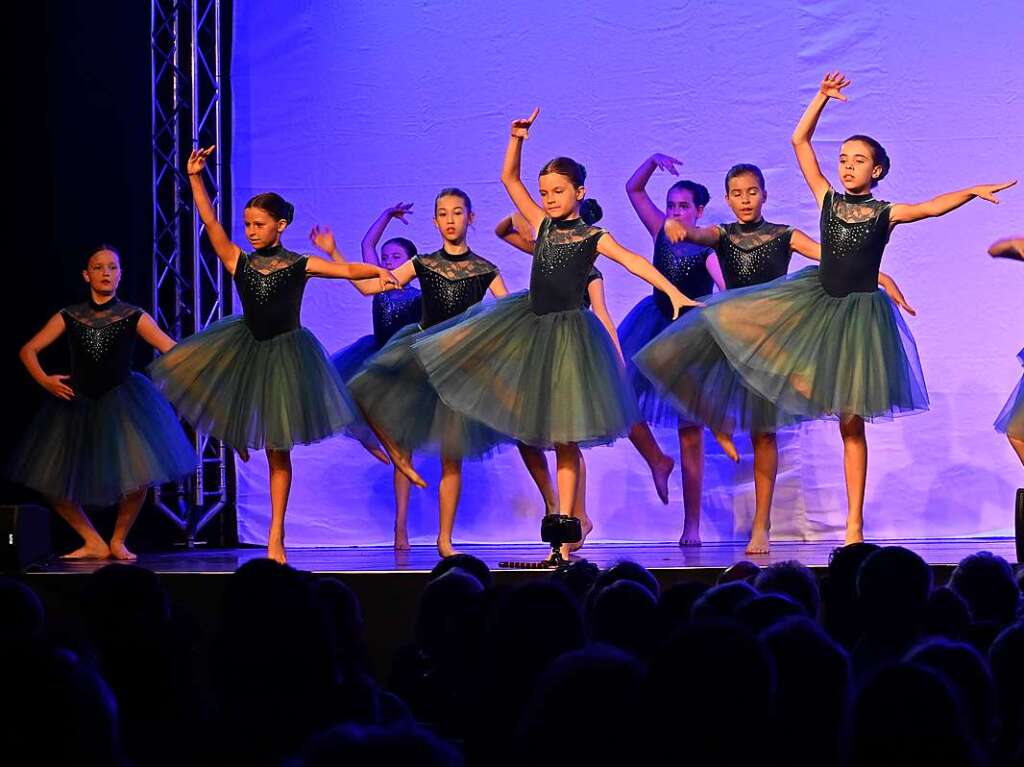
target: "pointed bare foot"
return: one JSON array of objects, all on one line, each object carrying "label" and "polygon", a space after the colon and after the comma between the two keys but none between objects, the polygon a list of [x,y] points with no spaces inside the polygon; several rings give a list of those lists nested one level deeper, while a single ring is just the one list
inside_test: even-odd
[{"label": "pointed bare foot", "polygon": [[400,472],[414,485],[421,488],[425,488],[428,486],[412,465],[409,459],[399,452],[395,451],[389,453],[393,466]]},{"label": "pointed bare foot", "polygon": [[445,558],[459,553],[454,547],[450,540],[441,540],[440,537],[437,541],[437,550],[440,557]]},{"label": "pointed bare foot", "polygon": [[395,531],[393,548],[397,551],[407,551],[411,548],[407,531],[399,531]]},{"label": "pointed bare foot", "polygon": [[848,525],[846,531],[844,545],[850,545],[854,543],[859,543],[864,541],[862,526],[858,525]]},{"label": "pointed bare foot", "polygon": [[377,444],[373,443],[361,442],[362,447],[380,462],[387,465],[391,463],[390,459],[384,449]]},{"label": "pointed bare foot", "polygon": [[699,520],[695,522],[685,521],[682,533],[678,543],[679,547],[698,547],[702,545],[699,528]]},{"label": "pointed bare foot", "polygon": [[769,532],[765,529],[753,529],[751,532],[751,537],[745,551],[746,555],[768,554],[770,551]]},{"label": "pointed bare foot", "polygon": [[663,455],[662,460],[658,461],[651,469],[652,478],[654,482],[658,496],[663,504],[668,504],[669,500],[668,481],[671,475],[675,465],[675,461],[669,456]]},{"label": "pointed bare foot", "polygon": [[81,547],[59,558],[66,560],[99,559],[105,559],[110,557],[111,553],[110,549],[104,541],[101,540],[87,543]]},{"label": "pointed bare foot", "polygon": [[123,542],[117,542],[111,541],[109,548],[110,552],[110,557],[117,560],[126,561],[135,561],[137,558],[136,554],[129,550]]},{"label": "pointed bare foot", "polygon": [[244,463],[248,462],[250,457],[247,447],[243,446],[235,448],[235,451],[240,460]]},{"label": "pointed bare foot", "polygon": [[279,563],[280,564],[287,564],[287,559],[283,542],[277,541],[273,541],[268,544],[267,558]]},{"label": "pointed bare foot", "polygon": [[588,517],[581,519],[582,536],[580,541],[568,544],[568,551],[571,552],[577,551],[582,548],[586,541],[594,526],[592,520]]},{"label": "pointed bare foot", "polygon": [[712,431],[716,440],[722,448],[726,455],[735,463],[739,463],[740,459],[738,452],[731,436],[724,432]]}]

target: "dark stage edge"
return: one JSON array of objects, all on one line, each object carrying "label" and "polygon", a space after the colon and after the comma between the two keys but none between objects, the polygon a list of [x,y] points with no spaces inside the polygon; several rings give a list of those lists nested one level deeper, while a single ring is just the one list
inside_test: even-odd
[{"label": "dark stage edge", "polygon": [[[368,547],[289,549],[289,564],[320,577],[338,577],[356,593],[362,605],[370,663],[378,678],[386,681],[395,652],[412,638],[417,606],[429,572],[439,560],[433,546],[418,546],[407,552],[395,552],[391,547]],[[762,565],[795,559],[811,567],[819,577],[824,573],[831,552],[839,542],[776,542],[769,556],[746,557],[743,543],[719,543],[683,550],[675,544],[592,544],[580,553],[603,568],[627,558],[651,569],[663,588],[692,579],[712,584],[726,568],[741,559],[750,559]],[[261,557],[263,550],[258,548],[200,549],[141,554],[137,564],[157,572],[173,603],[181,611],[192,616],[203,637],[203,644],[216,634],[229,574],[247,561]],[[21,575],[43,600],[51,632],[58,637],[84,636],[84,626],[80,610],[81,595],[89,574],[109,563],[105,562],[66,562],[53,559]],[[966,539],[874,541],[883,545],[903,545],[919,553],[933,568],[936,584],[944,584],[959,559],[984,549],[1016,562],[1013,538],[974,538]],[[500,560],[541,560],[546,554],[545,546],[525,545],[463,545],[459,550],[479,557],[493,569],[495,584],[510,585],[549,576],[550,570],[498,570]]]}]

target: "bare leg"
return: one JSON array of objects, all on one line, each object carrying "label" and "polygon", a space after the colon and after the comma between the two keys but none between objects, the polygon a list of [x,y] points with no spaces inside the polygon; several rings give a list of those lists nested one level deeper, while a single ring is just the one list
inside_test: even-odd
[{"label": "bare leg", "polygon": [[701,503],[703,481],[704,463],[703,426],[684,426],[678,429],[683,485],[684,527],[679,542],[679,546],[701,546],[700,529]]},{"label": "bare leg", "polygon": [[61,557],[63,559],[103,559],[110,556],[110,549],[98,533],[80,506],[66,499],[49,499],[49,503],[57,514],[62,517],[83,540],[84,546]]},{"label": "bare leg", "polygon": [[538,448],[519,442],[517,446],[525,466],[541,494],[545,507],[545,514],[556,513],[557,501],[546,458],[543,451]]},{"label": "bare leg", "polygon": [[286,564],[286,557],[284,545],[285,534],[284,527],[285,514],[289,495],[292,477],[292,469],[289,451],[271,450],[267,449],[267,456],[270,469],[270,489],[272,509],[272,517],[268,540],[267,557],[282,564]]},{"label": "bare leg", "polygon": [[442,557],[446,557],[456,553],[452,543],[453,531],[457,506],[461,490],[461,473],[462,463],[461,459],[442,459],[442,475],[439,488],[440,528],[437,543],[438,554]]},{"label": "bare leg", "polygon": [[573,515],[581,521],[582,537],[580,541],[569,545],[570,551],[576,551],[582,548],[593,528],[593,523],[587,514],[586,505],[586,483],[587,471],[585,459],[581,452],[580,456],[579,471]]},{"label": "bare leg", "polygon": [[410,496],[411,484],[407,477],[396,469],[393,473],[393,480],[395,500],[394,547],[397,550],[406,550],[410,549],[408,534],[408,506]]},{"label": "bare leg", "polygon": [[365,411],[361,409],[365,421],[386,452],[395,468],[402,473],[415,485],[422,488],[428,487],[426,483],[413,467],[407,455],[388,434],[371,419]]},{"label": "bare leg", "polygon": [[755,512],[750,539],[745,554],[767,554],[770,549],[770,513],[778,467],[778,451],[776,435],[772,433],[761,433],[752,435],[754,454]]},{"label": "bare leg", "polygon": [[360,443],[366,451],[379,461],[385,464],[390,464],[391,462],[386,451],[381,446],[374,442],[366,441],[360,441]]},{"label": "bare leg", "polygon": [[1024,439],[1010,435],[1008,435],[1008,439],[1012,447],[1024,466]]},{"label": "bare leg", "polygon": [[668,488],[668,481],[674,467],[674,460],[663,452],[654,437],[649,426],[645,421],[634,423],[629,432],[629,439],[648,465],[659,497],[664,504],[669,503]]},{"label": "bare leg", "polygon": [[739,455],[731,435],[726,433],[713,430],[713,434],[716,440],[730,459],[736,463],[740,461]]},{"label": "bare leg", "polygon": [[863,541],[863,511],[867,466],[867,447],[864,420],[857,416],[847,416],[840,422],[840,431],[844,446],[844,470],[847,489],[848,511],[845,544],[849,544]]},{"label": "bare leg", "polygon": [[138,558],[125,545],[126,539],[143,505],[146,495],[146,489],[141,489],[125,496],[120,503],[113,533],[109,546],[111,558],[122,560],[134,560]]},{"label": "bare leg", "polygon": [[[577,488],[579,483],[581,456],[578,446],[574,443],[560,444],[555,445],[557,466],[557,482],[559,501],[559,514],[571,517],[576,503]],[[562,557],[568,559],[569,555],[569,546],[565,544],[562,548]]]}]

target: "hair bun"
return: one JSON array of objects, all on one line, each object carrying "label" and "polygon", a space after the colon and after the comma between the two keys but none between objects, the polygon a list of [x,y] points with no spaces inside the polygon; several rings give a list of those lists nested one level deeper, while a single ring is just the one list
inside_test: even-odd
[{"label": "hair bun", "polygon": [[592,198],[585,198],[580,205],[580,216],[583,221],[589,225],[597,223],[603,216],[603,210],[596,200]]},{"label": "hair bun", "polygon": [[281,217],[289,224],[293,223],[295,212],[294,205],[286,200],[283,200],[283,211],[284,215]]}]

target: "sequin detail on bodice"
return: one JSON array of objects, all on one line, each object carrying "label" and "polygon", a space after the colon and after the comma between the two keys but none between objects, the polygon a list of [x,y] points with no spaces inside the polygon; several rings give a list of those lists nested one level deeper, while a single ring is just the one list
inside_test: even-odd
[{"label": "sequin detail on bodice", "polygon": [[483,299],[491,283],[500,271],[495,265],[470,251],[453,256],[442,249],[430,254],[415,256],[413,263],[422,290],[420,326],[425,329],[458,315]]},{"label": "sequin detail on bodice", "polygon": [[781,224],[772,223],[762,220],[753,224],[733,223],[719,225],[719,243],[716,249],[726,288],[731,289],[765,283],[787,274],[791,258],[791,248],[792,228]]},{"label": "sequin detail on bodice", "polygon": [[878,277],[881,261],[890,233],[890,203],[874,199],[872,195],[839,194],[830,188],[823,201],[820,220],[821,232],[821,264],[819,274],[821,283],[826,292],[835,297],[843,297],[855,292],[872,292],[878,289]]},{"label": "sequin detail on bodice", "polygon": [[306,268],[307,257],[287,250],[279,245],[239,256],[234,276],[235,285],[242,304],[246,324],[257,340],[268,340],[283,333],[301,328],[300,317],[301,303],[307,279]]},{"label": "sequin detail on bodice", "polygon": [[373,330],[376,342],[382,347],[401,327],[420,321],[421,316],[421,291],[413,287],[407,287],[374,295],[372,303]]},{"label": "sequin detail on bodice", "polygon": [[597,243],[606,230],[585,223],[582,219],[558,220],[545,218],[540,227],[535,247],[531,273],[529,294],[532,312],[539,315],[582,308],[587,282],[597,254]]},{"label": "sequin detail on bodice", "polygon": [[70,385],[77,395],[95,399],[126,380],[131,373],[131,362],[137,334],[137,326],[143,310],[114,299],[101,305],[89,302],[68,307],[62,310],[70,351],[71,378]]},{"label": "sequin detail on bodice", "polygon": [[[662,228],[655,239],[653,265],[663,275],[681,292],[688,297],[695,298],[710,294],[713,288],[713,279],[706,266],[706,261],[712,250],[708,247],[688,242],[671,243]],[[654,289],[653,293],[655,305],[666,319],[671,319],[675,313],[672,303],[666,294],[660,290]]]}]

